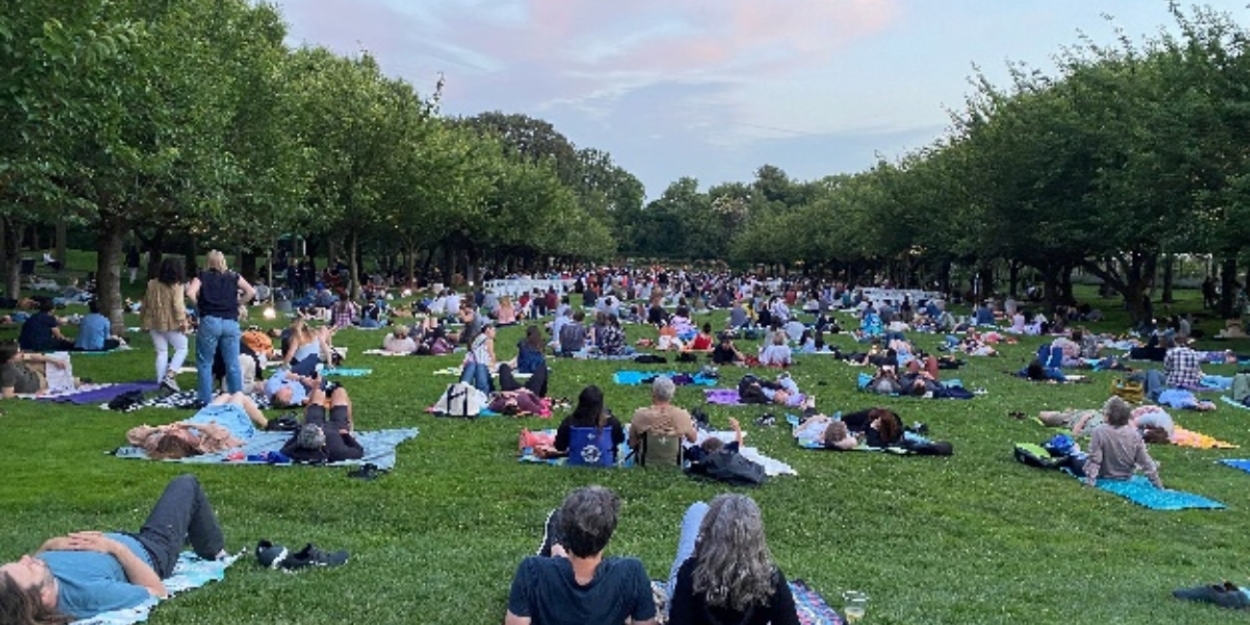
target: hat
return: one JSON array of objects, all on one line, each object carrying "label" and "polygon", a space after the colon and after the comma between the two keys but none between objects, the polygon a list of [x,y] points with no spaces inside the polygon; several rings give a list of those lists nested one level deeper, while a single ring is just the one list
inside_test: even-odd
[{"label": "hat", "polygon": [[297,447],[302,449],[313,450],[320,450],[325,446],[326,442],[325,434],[322,428],[316,424],[305,424],[300,429],[296,438]]}]

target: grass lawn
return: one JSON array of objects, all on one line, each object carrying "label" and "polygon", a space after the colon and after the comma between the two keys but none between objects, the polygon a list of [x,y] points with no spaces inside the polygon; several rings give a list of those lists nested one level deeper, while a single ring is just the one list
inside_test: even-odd
[{"label": "grass lawn", "polygon": [[[639,470],[580,470],[518,464],[515,453],[519,429],[554,427],[557,421],[499,418],[471,421],[432,418],[424,410],[452,378],[429,375],[460,358],[379,358],[359,354],[381,344],[382,332],[342,331],[335,341],[352,349],[348,365],[375,369],[371,377],[347,380],[360,429],[418,426],[422,434],[400,448],[397,470],[372,483],[349,480],[344,469],[204,466],[132,461],[106,455],[133,425],[174,421],[191,412],[147,409],[130,414],[14,400],[3,405],[0,471],[0,552],[6,560],[33,549],[50,535],[82,529],[137,528],[161,487],[173,474],[197,473],[217,507],[231,550],[250,549],[263,537],[296,548],[309,541],[353,554],[347,567],[289,575],[262,569],[247,559],[234,566],[225,580],[163,604],[151,618],[155,624],[273,623],[501,623],[511,576],[519,560],[535,550],[546,514],[571,488],[596,482],[614,489],[624,500],[623,514],[608,552],[639,556],[654,578],[667,576],[684,507],[728,489],[669,473]],[[1008,411],[1101,406],[1113,374],[1093,374],[1093,384],[1034,385],[1002,373],[1021,368],[1040,340],[1003,347],[1004,357],[975,359],[955,376],[990,393],[970,401],[883,400],[906,420],[929,423],[934,438],[953,441],[957,453],[951,458],[897,457],[885,454],[808,452],[795,447],[786,428],[756,429],[757,408],[711,408],[712,424],[723,428],[729,415],[743,420],[750,445],[789,463],[800,473],[749,491],[763,508],[771,551],[788,577],[805,579],[838,607],[842,590],[858,589],[871,596],[866,623],[1098,623],[1211,622],[1226,616],[1215,608],[1178,602],[1168,594],[1174,588],[1225,579],[1248,584],[1236,553],[1247,547],[1244,528],[1250,525],[1250,476],[1215,464],[1218,458],[1250,456],[1250,450],[1214,451],[1154,447],[1167,486],[1208,495],[1229,505],[1225,511],[1152,512],[1063,476],[1019,465],[1011,457],[1012,443],[1047,439],[1043,427],[1008,417]],[[648,401],[647,388],[613,386],[610,375],[620,367],[666,369],[660,365],[552,360],[551,394],[575,398],[584,384],[599,384],[622,420]],[[860,409],[880,400],[854,391],[857,369],[823,356],[806,356],[791,372],[825,411]],[[132,335],[133,351],[100,357],[75,357],[75,373],[100,381],[127,381],[152,377],[152,346],[145,335]],[[1223,405],[1215,414],[1174,413],[1178,424],[1250,447],[1250,416]],[[510,359],[522,330],[510,327],[499,334],[499,356]],[[698,391],[682,388],[677,401],[690,409],[702,403]],[[932,351],[941,337],[915,334],[917,345]],[[633,325],[626,330],[631,341],[654,332]],[[1116,315],[1099,329],[1121,330],[1125,319]],[[1207,367],[1210,373],[1231,374],[1235,366]],[[725,385],[735,384],[738,371],[725,369]],[[846,336],[831,339],[845,349],[853,348]]]}]

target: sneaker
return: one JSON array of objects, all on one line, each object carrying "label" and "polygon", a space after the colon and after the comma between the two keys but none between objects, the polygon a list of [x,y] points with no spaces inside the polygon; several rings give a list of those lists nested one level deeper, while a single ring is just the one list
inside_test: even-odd
[{"label": "sneaker", "polygon": [[312,567],[336,567],[345,564],[349,558],[348,552],[344,550],[332,552],[324,552],[316,548],[313,544],[309,543],[298,552],[289,555],[281,561],[281,565],[284,570],[290,571]]},{"label": "sneaker", "polygon": [[774,415],[770,413],[766,413],[755,420],[756,425],[762,427],[772,427],[776,425],[776,419]]},{"label": "sneaker", "polygon": [[347,477],[367,481],[375,480],[382,475],[385,471],[380,469],[375,463],[367,463],[356,469],[348,472]]},{"label": "sneaker", "polygon": [[167,375],[160,383],[161,388],[165,389],[173,393],[179,393],[181,390],[175,379],[172,375]]},{"label": "sneaker", "polygon": [[1235,585],[1225,581],[1223,584],[1202,586],[1193,588],[1175,590],[1172,595],[1179,599],[1211,603],[1221,607],[1235,609],[1243,609],[1250,608],[1250,599]]},{"label": "sneaker", "polygon": [[279,568],[289,555],[288,549],[279,545],[275,545],[267,540],[259,541],[254,553],[258,562],[266,568],[275,569]]},{"label": "sneaker", "polygon": [[554,508],[548,515],[544,525],[544,533],[540,548],[537,553],[540,557],[551,557],[552,553],[552,547],[560,542],[558,532],[558,525],[560,517],[559,512],[559,508]]}]

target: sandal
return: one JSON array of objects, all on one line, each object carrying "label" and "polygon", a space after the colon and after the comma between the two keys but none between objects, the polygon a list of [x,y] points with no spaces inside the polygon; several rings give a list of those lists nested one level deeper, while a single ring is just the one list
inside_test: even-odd
[{"label": "sandal", "polygon": [[1008,414],[1009,417],[1019,420],[1025,419],[1025,413],[1018,411],[1009,411]]}]

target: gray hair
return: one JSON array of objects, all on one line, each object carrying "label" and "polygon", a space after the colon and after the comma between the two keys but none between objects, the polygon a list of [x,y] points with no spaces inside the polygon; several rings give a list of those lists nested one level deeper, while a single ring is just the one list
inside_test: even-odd
[{"label": "gray hair", "polygon": [[1114,427],[1121,427],[1127,425],[1131,419],[1132,407],[1124,400],[1117,396],[1112,396],[1104,403],[1103,412],[1107,423]]},{"label": "gray hair", "polygon": [[676,392],[676,385],[670,377],[662,375],[656,377],[652,385],[652,393],[655,400],[667,402],[671,402]]},{"label": "gray hair", "polygon": [[713,499],[701,524],[694,555],[696,564],[693,575],[694,592],[703,595],[707,604],[742,612],[751,606],[767,606],[772,595],[775,584],[776,568],[766,543],[760,509],[749,496],[727,492]]}]

